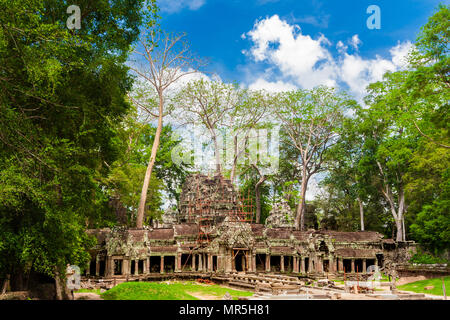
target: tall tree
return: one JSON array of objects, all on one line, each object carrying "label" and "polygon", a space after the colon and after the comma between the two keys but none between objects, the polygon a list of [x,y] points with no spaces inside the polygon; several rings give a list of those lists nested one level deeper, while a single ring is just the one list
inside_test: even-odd
[{"label": "tall tree", "polygon": [[223,137],[220,131],[224,129],[225,118],[236,109],[241,102],[242,94],[238,89],[236,85],[224,83],[218,80],[211,81],[203,79],[189,82],[180,92],[177,98],[177,104],[182,110],[182,114],[180,118],[184,119],[184,124],[197,125],[203,126],[209,134],[213,143],[215,159],[216,174],[222,174],[223,144]]},{"label": "tall tree", "polygon": [[397,233],[396,237],[397,241],[405,241],[405,235],[404,216],[407,209],[404,177],[407,171],[412,153],[416,145],[415,135],[399,120],[405,109],[399,101],[383,93],[396,90],[399,83],[398,77],[402,77],[403,73],[389,74],[385,74],[385,81],[372,84],[368,87],[369,94],[366,98],[366,103],[371,107],[360,114],[363,116],[358,120],[361,124],[361,129],[365,136],[363,150],[364,156],[360,162],[361,171],[365,174],[367,184],[373,182],[385,199],[396,225]]},{"label": "tall tree", "polygon": [[[237,174],[238,162],[245,156],[246,148],[248,148],[248,140],[252,135],[252,139],[258,139],[258,137],[253,134],[257,128],[263,129],[260,124],[266,114],[266,111],[270,102],[270,96],[262,92],[254,91],[238,88],[236,88],[237,92],[239,98],[235,106],[225,117],[225,124],[227,139],[226,154],[227,161],[231,162],[231,173],[230,178],[232,182],[234,182]],[[267,146],[260,146],[261,149]]]},{"label": "tall tree", "polygon": [[26,277],[36,271],[55,278],[60,299],[64,291],[61,287],[67,262],[84,266],[89,258],[87,249],[93,244],[84,231],[87,226],[94,226],[98,223],[97,215],[104,207],[106,200],[98,178],[107,175],[108,169],[104,162],[112,162],[118,156],[114,142],[115,125],[121,121],[129,106],[125,99],[125,92],[131,88],[131,82],[125,62],[131,45],[137,38],[141,24],[153,25],[154,21],[151,17],[155,7],[153,2],[146,3],[139,1],[128,1],[125,8],[122,1],[112,0],[86,1],[79,2],[82,13],[82,27],[78,30],[69,30],[66,26],[66,1],[46,1],[0,0],[0,218],[0,276],[10,274],[12,290],[26,290]]},{"label": "tall tree", "polygon": [[309,181],[312,176],[324,169],[323,165],[325,160],[325,155],[330,146],[334,144],[337,133],[337,128],[341,126],[344,113],[346,109],[355,103],[343,94],[335,91],[337,90],[324,87],[319,87],[309,91],[305,90],[298,90],[280,94],[277,102],[274,106],[274,112],[277,116],[286,132],[290,138],[290,142],[299,152],[299,163],[302,169],[300,200],[297,209],[295,223],[296,229],[304,230],[304,217],[306,205],[306,201],[305,197]]},{"label": "tall tree", "polygon": [[[104,182],[117,216],[122,224],[135,226],[135,214],[138,207],[140,196],[139,190],[142,184],[150,156],[151,150],[155,135],[156,128],[143,119],[138,119],[138,113],[132,109],[121,124],[118,131],[119,158],[110,165],[110,172]],[[171,126],[166,125],[162,128],[160,149],[157,155],[153,172],[148,189],[147,213],[146,218],[152,219],[161,217],[161,206],[164,200],[174,202],[178,199],[179,193],[178,186],[184,182],[188,168],[185,164],[175,165],[171,158],[172,149],[179,146],[182,141],[174,136]]]},{"label": "tall tree", "polygon": [[136,224],[137,229],[143,227],[148,189],[160,142],[164,116],[168,114],[167,102],[170,93],[169,90],[173,84],[185,76],[198,72],[201,62],[190,53],[188,44],[184,39],[186,34],[176,35],[149,30],[147,34],[141,39],[140,43],[143,48],[144,52],[136,51],[136,53],[145,59],[146,65],[139,68],[132,68],[141,81],[138,87],[129,96],[132,102],[157,120],[157,127],[149,162],[147,168],[144,179],[137,213]]}]

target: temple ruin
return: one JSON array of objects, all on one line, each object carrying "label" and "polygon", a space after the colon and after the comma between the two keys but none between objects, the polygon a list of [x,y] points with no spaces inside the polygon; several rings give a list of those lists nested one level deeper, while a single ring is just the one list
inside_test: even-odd
[{"label": "temple ruin", "polygon": [[406,263],[415,249],[415,242],[396,242],[391,239],[384,239],[380,233],[368,231],[352,232],[343,232],[316,230],[296,231],[293,227],[293,213],[287,204],[282,202],[274,205],[272,210],[264,225],[252,223],[253,205],[250,200],[240,196],[230,181],[220,176],[210,177],[198,174],[187,178],[182,188],[178,210],[169,210],[164,214],[162,223],[156,227],[146,227],[142,229],[94,229],[86,231],[97,238],[97,245],[91,250],[92,260],[86,271],[85,277],[108,279],[122,278],[131,279],[135,278],[144,279],[151,275],[215,274],[220,275],[232,274],[237,272],[251,274],[283,274],[306,277],[323,277],[338,278],[345,275],[365,274],[368,266],[375,265],[382,267],[394,263]]}]

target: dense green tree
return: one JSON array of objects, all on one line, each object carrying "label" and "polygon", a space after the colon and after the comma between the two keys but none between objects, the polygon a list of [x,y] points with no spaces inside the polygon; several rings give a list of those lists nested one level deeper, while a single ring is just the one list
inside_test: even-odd
[{"label": "dense green tree", "polygon": [[[121,217],[121,223],[130,226],[135,226],[135,214],[138,208],[142,183],[150,156],[156,130],[153,126],[146,121],[139,121],[137,112],[132,110],[122,123],[118,131],[120,153],[118,159],[110,165],[110,173],[104,182],[108,189],[108,193],[111,199],[111,204],[116,211],[116,215]],[[146,211],[144,220],[148,222],[149,219],[160,218],[162,212],[161,207],[165,199],[174,203],[178,200],[180,192],[179,188],[183,183],[188,173],[189,166],[183,163],[175,164],[172,158],[172,150],[180,145],[181,139],[174,134],[171,126],[167,125],[161,129],[161,140],[148,190]]]},{"label": "dense green tree", "polygon": [[[154,25],[156,8],[153,2],[111,0],[78,1],[82,13],[81,29],[69,30],[66,26],[68,1],[45,0],[0,0],[0,278],[11,274],[11,289],[22,290],[25,282],[19,281],[33,270],[55,278],[58,284],[60,276],[64,276],[67,262],[84,266],[89,257],[87,249],[93,244],[84,231],[87,226],[97,226],[108,202],[98,181],[109,171],[105,163],[112,163],[118,154],[115,138],[115,128],[129,108],[125,95],[132,82],[125,64],[131,45],[140,33],[139,27],[145,22],[150,29]],[[57,297],[61,298],[61,289],[57,287]]]},{"label": "dense green tree", "polygon": [[324,170],[325,155],[332,144],[334,144],[338,129],[342,125],[342,121],[345,111],[356,103],[343,93],[332,88],[322,87],[318,87],[311,90],[300,90],[283,93],[279,95],[274,104],[274,111],[283,128],[289,137],[289,141],[292,146],[298,150],[299,155],[298,162],[301,167],[301,175],[300,200],[297,209],[295,224],[297,229],[303,230],[304,226],[304,218],[306,206],[306,201],[305,197],[309,181],[312,176]]}]

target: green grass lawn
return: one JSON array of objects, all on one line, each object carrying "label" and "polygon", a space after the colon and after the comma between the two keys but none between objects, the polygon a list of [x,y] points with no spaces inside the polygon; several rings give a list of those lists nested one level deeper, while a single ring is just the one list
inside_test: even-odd
[{"label": "green grass lawn", "polygon": [[77,293],[93,293],[100,294],[100,289],[80,289],[73,292]]},{"label": "green grass lawn", "polygon": [[[433,278],[435,279],[430,279],[418,281],[399,286],[397,286],[398,289],[406,291],[410,291],[418,293],[423,293],[435,295],[443,296],[442,283],[442,278]],[[445,280],[446,295],[448,296],[450,293],[450,276],[446,276],[444,282]],[[427,286],[434,286],[434,289],[428,290],[423,289]]]},{"label": "green grass lawn", "polygon": [[218,285],[205,285],[194,282],[171,282],[168,284],[165,282],[127,282],[118,285],[111,289],[101,294],[101,297],[106,300],[200,300],[189,293],[207,295],[222,298],[225,294],[227,292],[235,299],[240,296],[253,296],[252,292],[236,290],[222,287]]}]

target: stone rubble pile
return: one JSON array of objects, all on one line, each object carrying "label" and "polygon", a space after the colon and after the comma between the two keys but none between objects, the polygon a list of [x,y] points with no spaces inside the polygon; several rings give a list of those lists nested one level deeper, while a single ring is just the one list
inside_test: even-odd
[{"label": "stone rubble pile", "polygon": [[284,200],[278,203],[275,203],[266,220],[265,225],[268,228],[277,228],[290,227],[294,227],[295,216],[293,212],[287,202]]},{"label": "stone rubble pile", "polygon": [[205,216],[212,217],[215,223],[219,223],[223,221],[225,217],[230,213],[239,209],[238,194],[235,190],[230,180],[219,176],[210,177],[200,174],[196,174],[188,177],[183,185],[179,203],[180,202],[178,222],[198,222],[198,216]]}]

